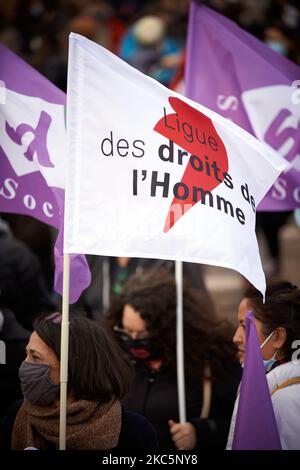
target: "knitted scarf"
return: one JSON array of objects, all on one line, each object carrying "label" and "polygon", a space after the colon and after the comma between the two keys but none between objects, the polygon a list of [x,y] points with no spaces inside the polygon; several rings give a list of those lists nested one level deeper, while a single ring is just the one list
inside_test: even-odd
[{"label": "knitted scarf", "polygon": [[[121,427],[121,406],[119,401],[104,403],[90,401],[80,400],[67,405],[67,420],[66,443],[67,449],[112,449],[116,447],[118,443]],[[34,447],[38,449],[58,449],[59,439],[59,406],[52,405],[48,406],[39,406],[31,404],[29,401],[25,400],[17,415],[14,424],[12,436],[12,449],[23,449],[27,447]]]}]

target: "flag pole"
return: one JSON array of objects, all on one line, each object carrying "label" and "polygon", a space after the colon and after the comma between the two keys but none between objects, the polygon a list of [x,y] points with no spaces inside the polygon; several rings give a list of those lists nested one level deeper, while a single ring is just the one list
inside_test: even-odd
[{"label": "flag pole", "polygon": [[175,273],[176,285],[177,307],[176,335],[177,345],[177,382],[178,390],[179,412],[179,422],[182,423],[186,422],[185,392],[185,385],[184,362],[184,346],[183,323],[183,291],[182,268],[182,261],[175,261]]},{"label": "flag pole", "polygon": [[59,439],[59,450],[66,450],[66,428],[67,406],[67,393],[68,371],[69,336],[69,296],[70,274],[70,255],[64,252],[63,279],[63,301],[62,312],[61,335],[61,347],[60,370],[60,416]]}]

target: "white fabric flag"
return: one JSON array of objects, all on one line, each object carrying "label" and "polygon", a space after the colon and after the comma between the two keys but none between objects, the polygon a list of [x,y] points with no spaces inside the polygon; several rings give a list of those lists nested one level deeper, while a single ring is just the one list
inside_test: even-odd
[{"label": "white fabric flag", "polygon": [[65,252],[117,256],[169,259],[217,265],[237,270],[264,294],[265,279],[261,264],[255,232],[255,208],[286,165],[285,161],[267,145],[259,141],[231,122],[208,109],[170,90],[136,70],[100,46],[73,32],[70,37],[67,104],[68,113],[67,126],[69,150],[65,205]]}]

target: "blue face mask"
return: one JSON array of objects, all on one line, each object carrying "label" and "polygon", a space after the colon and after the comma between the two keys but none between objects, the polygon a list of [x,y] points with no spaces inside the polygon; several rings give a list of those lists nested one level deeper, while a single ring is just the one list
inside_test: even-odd
[{"label": "blue face mask", "polygon": [[296,223],[299,228],[300,226],[300,209],[298,208],[299,209],[295,209],[294,212],[294,218]]},{"label": "blue face mask", "polygon": [[[263,360],[264,367],[266,372],[269,372],[276,361],[276,359],[275,358],[278,351],[276,350],[274,354],[271,358],[267,360]],[[264,348],[263,347],[272,336],[274,334],[275,330],[265,339],[265,341],[260,345],[260,349]]]},{"label": "blue face mask", "polygon": [[286,56],[288,52],[286,45],[280,41],[270,40],[269,39],[266,43],[271,49],[283,56]]},{"label": "blue face mask", "polygon": [[[275,356],[275,354],[271,359],[267,360],[263,360],[264,366],[266,372],[269,372],[276,361]],[[275,353],[276,355],[276,352]]]}]

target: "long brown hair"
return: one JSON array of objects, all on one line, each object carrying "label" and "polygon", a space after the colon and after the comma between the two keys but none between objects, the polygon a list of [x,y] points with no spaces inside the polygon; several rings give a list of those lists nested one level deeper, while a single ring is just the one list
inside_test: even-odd
[{"label": "long brown hair", "polygon": [[[149,334],[161,352],[162,361],[175,369],[176,361],[176,288],[174,276],[164,269],[150,269],[140,274],[135,274],[127,281],[120,296],[112,305],[105,318],[105,324],[112,331],[115,325],[122,327],[123,308],[126,304],[132,306],[140,315],[145,322]],[[210,298],[206,293],[197,291],[189,287],[185,280],[183,288],[184,332],[185,364],[187,372],[196,379],[203,380],[205,362],[209,362],[213,377],[221,378],[236,360],[234,347],[232,343],[232,327],[227,321],[219,321],[216,317],[215,310]]]},{"label": "long brown hair", "polygon": [[[101,325],[79,314],[73,312],[70,316],[68,378],[68,384],[74,393],[77,400],[81,399],[85,400],[107,402],[114,399],[119,399],[123,397],[129,389],[132,376],[132,365],[119,346],[110,336]],[[34,329],[38,335],[54,352],[60,361],[61,323],[57,321],[52,321],[50,316],[41,316],[35,320],[33,325]]]}]

